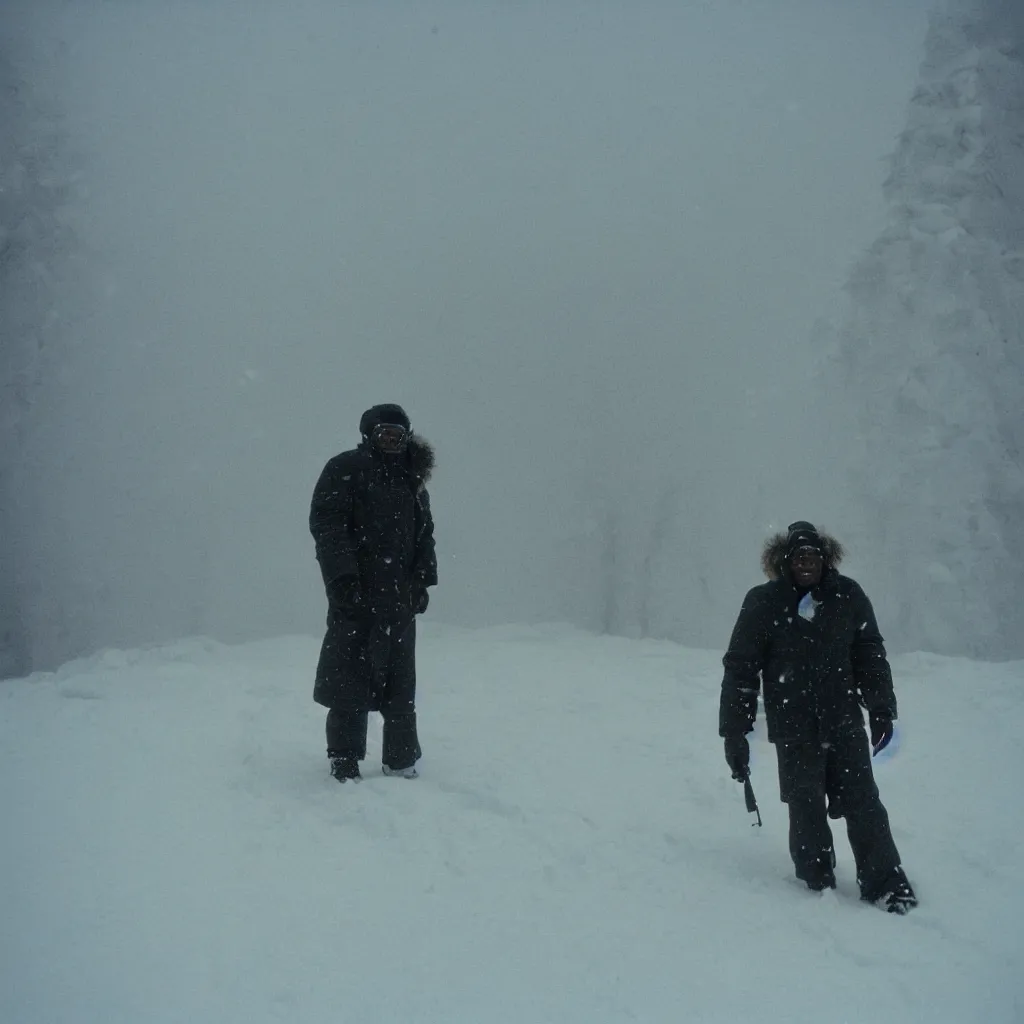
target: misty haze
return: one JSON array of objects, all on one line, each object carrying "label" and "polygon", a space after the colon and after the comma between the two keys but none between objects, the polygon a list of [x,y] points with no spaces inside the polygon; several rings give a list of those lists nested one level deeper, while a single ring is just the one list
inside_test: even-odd
[{"label": "misty haze", "polygon": [[966,1024],[1024,1020],[1023,775],[1024,688],[1024,0],[6,0],[0,21],[0,1024]]},{"label": "misty haze", "polygon": [[[908,113],[927,64],[928,3],[780,1],[718,4],[331,4],[153,3],[7,4],[2,49],[4,140],[4,628],[7,675],[48,668],[86,652],[203,634],[228,641],[321,630],[324,598],[306,525],[310,491],[325,460],[358,441],[358,415],[373,402],[399,401],[439,454],[432,492],[440,566],[432,616],[461,626],[543,621],[721,649],[744,590],[758,580],[762,537],[798,517],[817,521],[848,543],[850,569],[872,591],[890,647],[1003,657],[1021,653],[1019,440],[1020,292],[1001,291],[997,332],[1011,330],[1009,355],[961,381],[960,421],[927,467],[916,462],[937,428],[906,396],[928,354],[901,354],[908,326],[887,316],[889,298],[928,339],[930,311],[897,298],[924,286],[870,268],[908,200],[892,193],[893,153],[909,144]],[[1021,19],[1013,5],[994,3],[977,30],[1011,38]],[[1022,178],[1018,164],[992,164],[1009,207]],[[993,212],[1006,251],[1020,251],[1019,222]],[[974,326],[951,310],[942,328],[970,346]],[[1005,417],[991,417],[994,386],[1003,387]],[[970,434],[972,448],[958,463],[955,437]],[[972,544],[950,543],[950,523]]]}]

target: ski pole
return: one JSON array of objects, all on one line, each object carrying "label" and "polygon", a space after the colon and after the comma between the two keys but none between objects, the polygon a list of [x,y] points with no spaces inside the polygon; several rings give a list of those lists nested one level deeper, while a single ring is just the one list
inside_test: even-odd
[{"label": "ski pole", "polygon": [[[748,813],[755,813],[757,816],[756,826],[762,827],[762,822],[755,796],[751,785],[749,769],[743,780],[745,802]],[[751,827],[755,826],[753,822]]]}]

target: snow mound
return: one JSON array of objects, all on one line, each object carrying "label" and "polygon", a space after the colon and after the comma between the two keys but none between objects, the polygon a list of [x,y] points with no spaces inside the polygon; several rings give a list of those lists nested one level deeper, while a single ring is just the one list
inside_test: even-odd
[{"label": "snow mound", "polygon": [[857,901],[849,849],[839,834],[839,891],[815,896],[792,881],[771,750],[758,731],[753,740],[753,777],[766,827],[750,828],[740,788],[729,779],[716,732],[720,655],[660,642],[597,637],[562,627],[459,630],[425,625],[420,661],[422,777],[414,782],[381,777],[376,722],[362,785],[340,787],[327,776],[322,711],[310,699],[318,642],[301,636],[231,648],[196,639],[144,651],[111,652],[0,688],[0,807],[5,827],[0,872],[5,881],[0,1019],[20,1024],[323,1021],[425,1022],[710,1021],[1009,1021],[1021,1015],[1024,900],[1020,881],[1022,665],[994,665],[919,654],[895,660],[901,710],[900,751],[877,767],[878,781],[922,907],[906,919],[894,919]]}]

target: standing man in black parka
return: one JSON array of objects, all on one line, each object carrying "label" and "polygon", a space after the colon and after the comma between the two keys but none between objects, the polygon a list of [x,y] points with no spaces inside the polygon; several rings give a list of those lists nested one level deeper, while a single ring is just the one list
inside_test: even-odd
[{"label": "standing man in black parka", "polygon": [[432,446],[412,432],[409,418],[400,405],[384,404],[369,408],[360,419],[360,445],[329,460],[314,489],[309,522],[328,599],[327,628],[316,673],[314,700],[329,709],[326,722],[327,748],[332,776],[340,782],[360,779],[359,763],[366,755],[368,712],[379,710],[384,718],[382,762],[384,774],[415,778],[421,752],[416,728],[415,616],[428,608],[428,588],[437,583],[432,517],[426,485],[434,465]]},{"label": "standing man in black parka", "polygon": [[889,664],[870,601],[856,581],[837,572],[843,553],[839,543],[804,520],[766,541],[761,565],[770,582],[751,589],[745,598],[726,653],[720,707],[720,735],[725,739],[725,756],[734,778],[741,781],[749,777],[749,747],[746,735],[753,728],[761,686],[769,740],[777,750],[781,798],[790,812],[789,846],[797,877],[813,890],[835,888],[835,856],[828,818],[845,817],[862,898],[895,913],[905,913],[918,903],[904,872],[873,775],[861,708],[868,709],[872,749],[877,754],[891,741],[897,710]]}]

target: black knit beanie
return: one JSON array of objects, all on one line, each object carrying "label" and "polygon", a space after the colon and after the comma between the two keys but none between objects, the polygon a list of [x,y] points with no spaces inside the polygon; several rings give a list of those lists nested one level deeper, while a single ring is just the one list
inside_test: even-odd
[{"label": "black knit beanie", "polygon": [[410,430],[411,426],[408,415],[400,405],[387,403],[375,405],[362,414],[359,425],[360,433],[365,437],[369,437],[377,425],[384,423],[402,425],[406,430]]},{"label": "black knit beanie", "polygon": [[816,528],[808,521],[797,521],[789,525],[786,545],[785,556],[788,561],[798,549],[808,547],[816,550],[824,557],[824,546],[821,538]]}]

